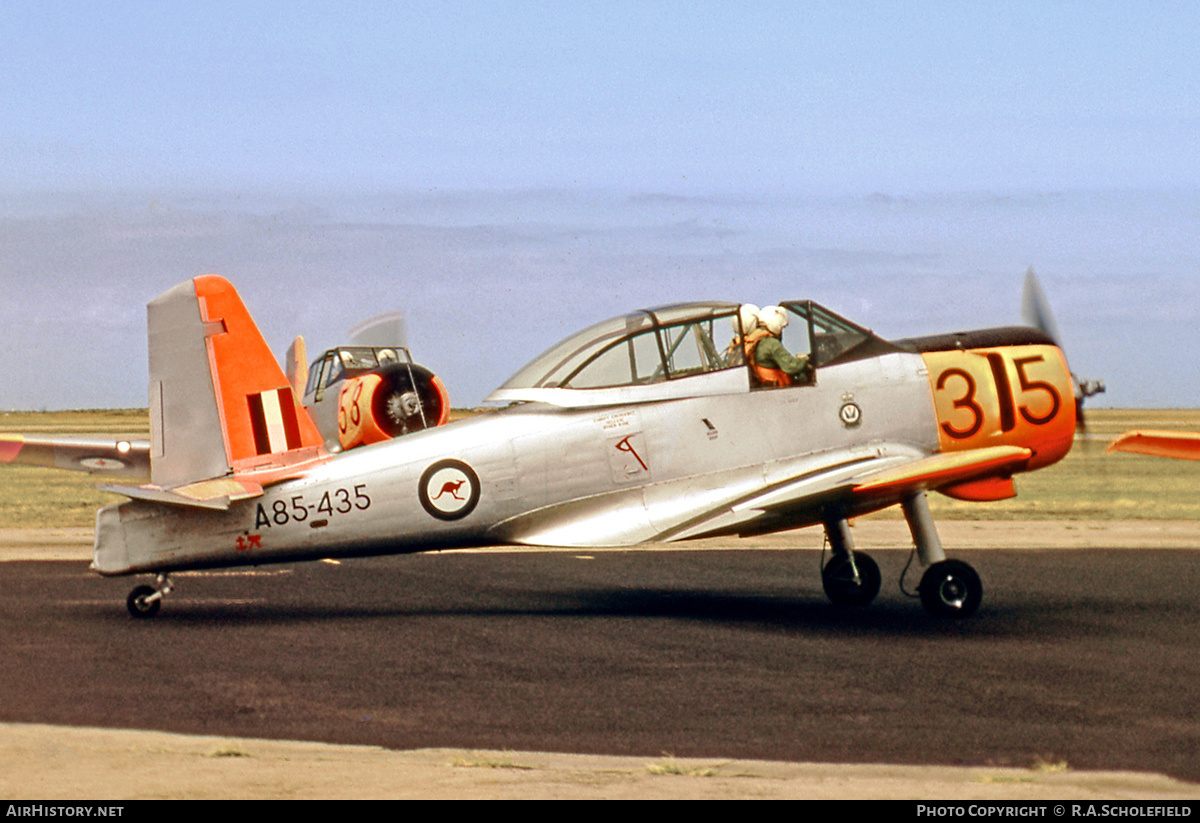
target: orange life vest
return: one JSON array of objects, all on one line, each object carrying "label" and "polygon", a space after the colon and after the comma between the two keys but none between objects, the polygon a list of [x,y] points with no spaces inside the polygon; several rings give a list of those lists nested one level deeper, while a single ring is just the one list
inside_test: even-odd
[{"label": "orange life vest", "polygon": [[760,328],[755,330],[746,336],[743,341],[743,347],[746,361],[762,386],[781,387],[791,386],[794,382],[792,376],[779,369],[761,365],[756,362],[755,351],[759,342],[764,339],[771,336],[769,331]]}]

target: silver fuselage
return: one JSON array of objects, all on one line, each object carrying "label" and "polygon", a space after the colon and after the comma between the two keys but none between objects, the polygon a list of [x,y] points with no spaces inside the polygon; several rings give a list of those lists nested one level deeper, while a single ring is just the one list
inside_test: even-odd
[{"label": "silver fuselage", "polygon": [[[824,506],[836,504],[836,475],[863,461],[911,460],[938,450],[937,424],[926,362],[919,354],[891,353],[820,369],[814,385],[752,391],[744,369],[676,381],[688,396],[573,408],[529,402],[341,454],[299,478],[268,487],[262,495],[215,511],[134,499],[99,511],[93,569],[111,575],[359,555],[402,553],[500,543],[559,546],[619,545],[807,525],[821,521]],[[774,494],[797,503],[774,508],[767,524],[759,516]],[[442,478],[430,471],[442,463],[470,467]],[[706,394],[700,381],[724,381],[719,394]],[[896,502],[881,497],[858,508],[880,508]],[[474,500],[466,500],[472,484],[461,472],[474,472]],[[464,508],[434,511],[443,499]],[[730,379],[746,382],[731,390]]]}]

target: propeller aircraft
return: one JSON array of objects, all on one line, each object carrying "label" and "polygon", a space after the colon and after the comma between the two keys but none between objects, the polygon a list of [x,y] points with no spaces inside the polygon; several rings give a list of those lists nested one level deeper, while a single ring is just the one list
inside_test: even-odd
[{"label": "propeller aircraft", "polygon": [[413,362],[408,350],[404,345],[404,323],[400,312],[393,312],[364,321],[350,331],[351,345],[328,350],[309,365],[305,360],[306,345],[302,335],[296,338],[285,355],[288,381],[322,434],[327,449],[332,453],[385,440],[448,421],[450,410],[448,393],[440,379],[429,370]]},{"label": "propeller aircraft", "polygon": [[[303,404],[321,433],[327,450],[334,453],[387,440],[432,426],[442,425],[448,421],[450,409],[448,394],[440,379],[428,369],[413,362],[407,348],[396,346],[343,346],[325,352],[307,368],[289,375],[294,394],[303,398]],[[303,339],[298,337],[292,348],[303,356]]]},{"label": "propeller aircraft", "polygon": [[[976,610],[984,593],[979,576],[967,563],[946,557],[925,497],[930,490],[974,502],[1015,496],[1014,475],[1052,465],[1070,451],[1076,428],[1075,381],[1054,338],[1036,327],[1007,327],[888,341],[811,301],[782,302],[772,329],[758,327],[750,306],[721,302],[686,303],[636,311],[589,327],[553,346],[517,372],[487,399],[505,407],[440,426],[448,403],[439,383],[392,347],[334,348],[314,361],[309,380],[285,376],[232,284],[208,274],[178,285],[148,303],[150,441],[7,437],[0,440],[0,462],[35,463],[116,475],[129,481],[102,486],[129,498],[98,511],[92,569],[102,575],[156,574],[155,583],[132,589],[126,605],[133,617],[152,617],[172,588],[171,573],[197,569],[413,552],[495,544],[558,547],[621,546],[823,525],[832,555],[822,572],[823,589],[834,604],[866,606],[881,588],[878,565],[853,545],[850,518],[899,504],[924,570],[918,590],[925,608],[934,615],[965,618]],[[383,397],[381,415],[421,406],[426,424],[343,441],[345,422],[367,414],[366,395]],[[778,379],[766,379],[756,352],[771,329],[803,368]],[[410,379],[394,391],[388,374]]]}]

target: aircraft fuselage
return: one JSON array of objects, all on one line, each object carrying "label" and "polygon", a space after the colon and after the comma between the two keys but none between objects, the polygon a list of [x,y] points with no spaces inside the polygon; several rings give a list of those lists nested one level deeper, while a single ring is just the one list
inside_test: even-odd
[{"label": "aircraft fuselage", "polygon": [[500,543],[559,546],[620,545],[821,523],[830,505],[852,514],[896,504],[896,496],[850,497],[837,483],[842,474],[849,480],[867,461],[883,467],[941,452],[1037,440],[1036,465],[1046,465],[1067,453],[1074,424],[1069,378],[1057,347],[1033,345],[982,350],[889,353],[821,368],[813,384],[751,391],[746,370],[697,376],[688,380],[746,380],[741,391],[609,406],[567,409],[536,403],[522,404],[342,454],[298,478],[267,487],[260,497],[234,502],[225,511],[132,500],[103,509],[98,513],[93,568],[107,575],[294,561],[326,557],[400,553]]}]

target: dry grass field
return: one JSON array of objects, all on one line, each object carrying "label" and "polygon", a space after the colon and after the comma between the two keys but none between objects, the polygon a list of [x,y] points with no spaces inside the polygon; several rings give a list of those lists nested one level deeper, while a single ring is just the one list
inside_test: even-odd
[{"label": "dry grass field", "polygon": [[956,501],[937,494],[930,496],[931,508],[936,517],[953,519],[1076,520],[1125,520],[1129,519],[1200,520],[1200,463],[1105,451],[1115,437],[1129,429],[1157,429],[1200,432],[1200,410],[1087,410],[1087,432],[1079,435],[1071,452],[1063,461],[1047,469],[1016,477],[1017,497],[1010,500],[984,504]]},{"label": "dry grass field", "polygon": [[[100,491],[95,485],[105,481],[100,475],[25,466],[0,466],[0,528],[42,528],[93,525],[98,508],[127,498]],[[149,439],[148,411],[143,410],[102,410],[55,412],[0,412],[0,434],[21,434],[29,436],[66,436],[91,434],[116,437],[121,436]]]},{"label": "dry grass field", "polygon": [[[1016,499],[992,503],[966,503],[932,494],[931,507],[937,518],[967,520],[1058,520],[1137,519],[1200,520],[1200,464],[1125,454],[1107,454],[1105,448],[1115,436],[1133,427],[1200,431],[1200,410],[1089,410],[1087,433],[1081,436],[1069,456],[1052,468],[1018,477]],[[92,525],[96,508],[123,498],[97,490],[97,477],[72,472],[8,465],[0,471],[0,528],[36,528]],[[103,410],[97,411],[0,413],[0,433],[59,435],[98,433],[148,438],[148,423],[146,410]],[[899,517],[899,511],[887,511],[878,517]]]}]

